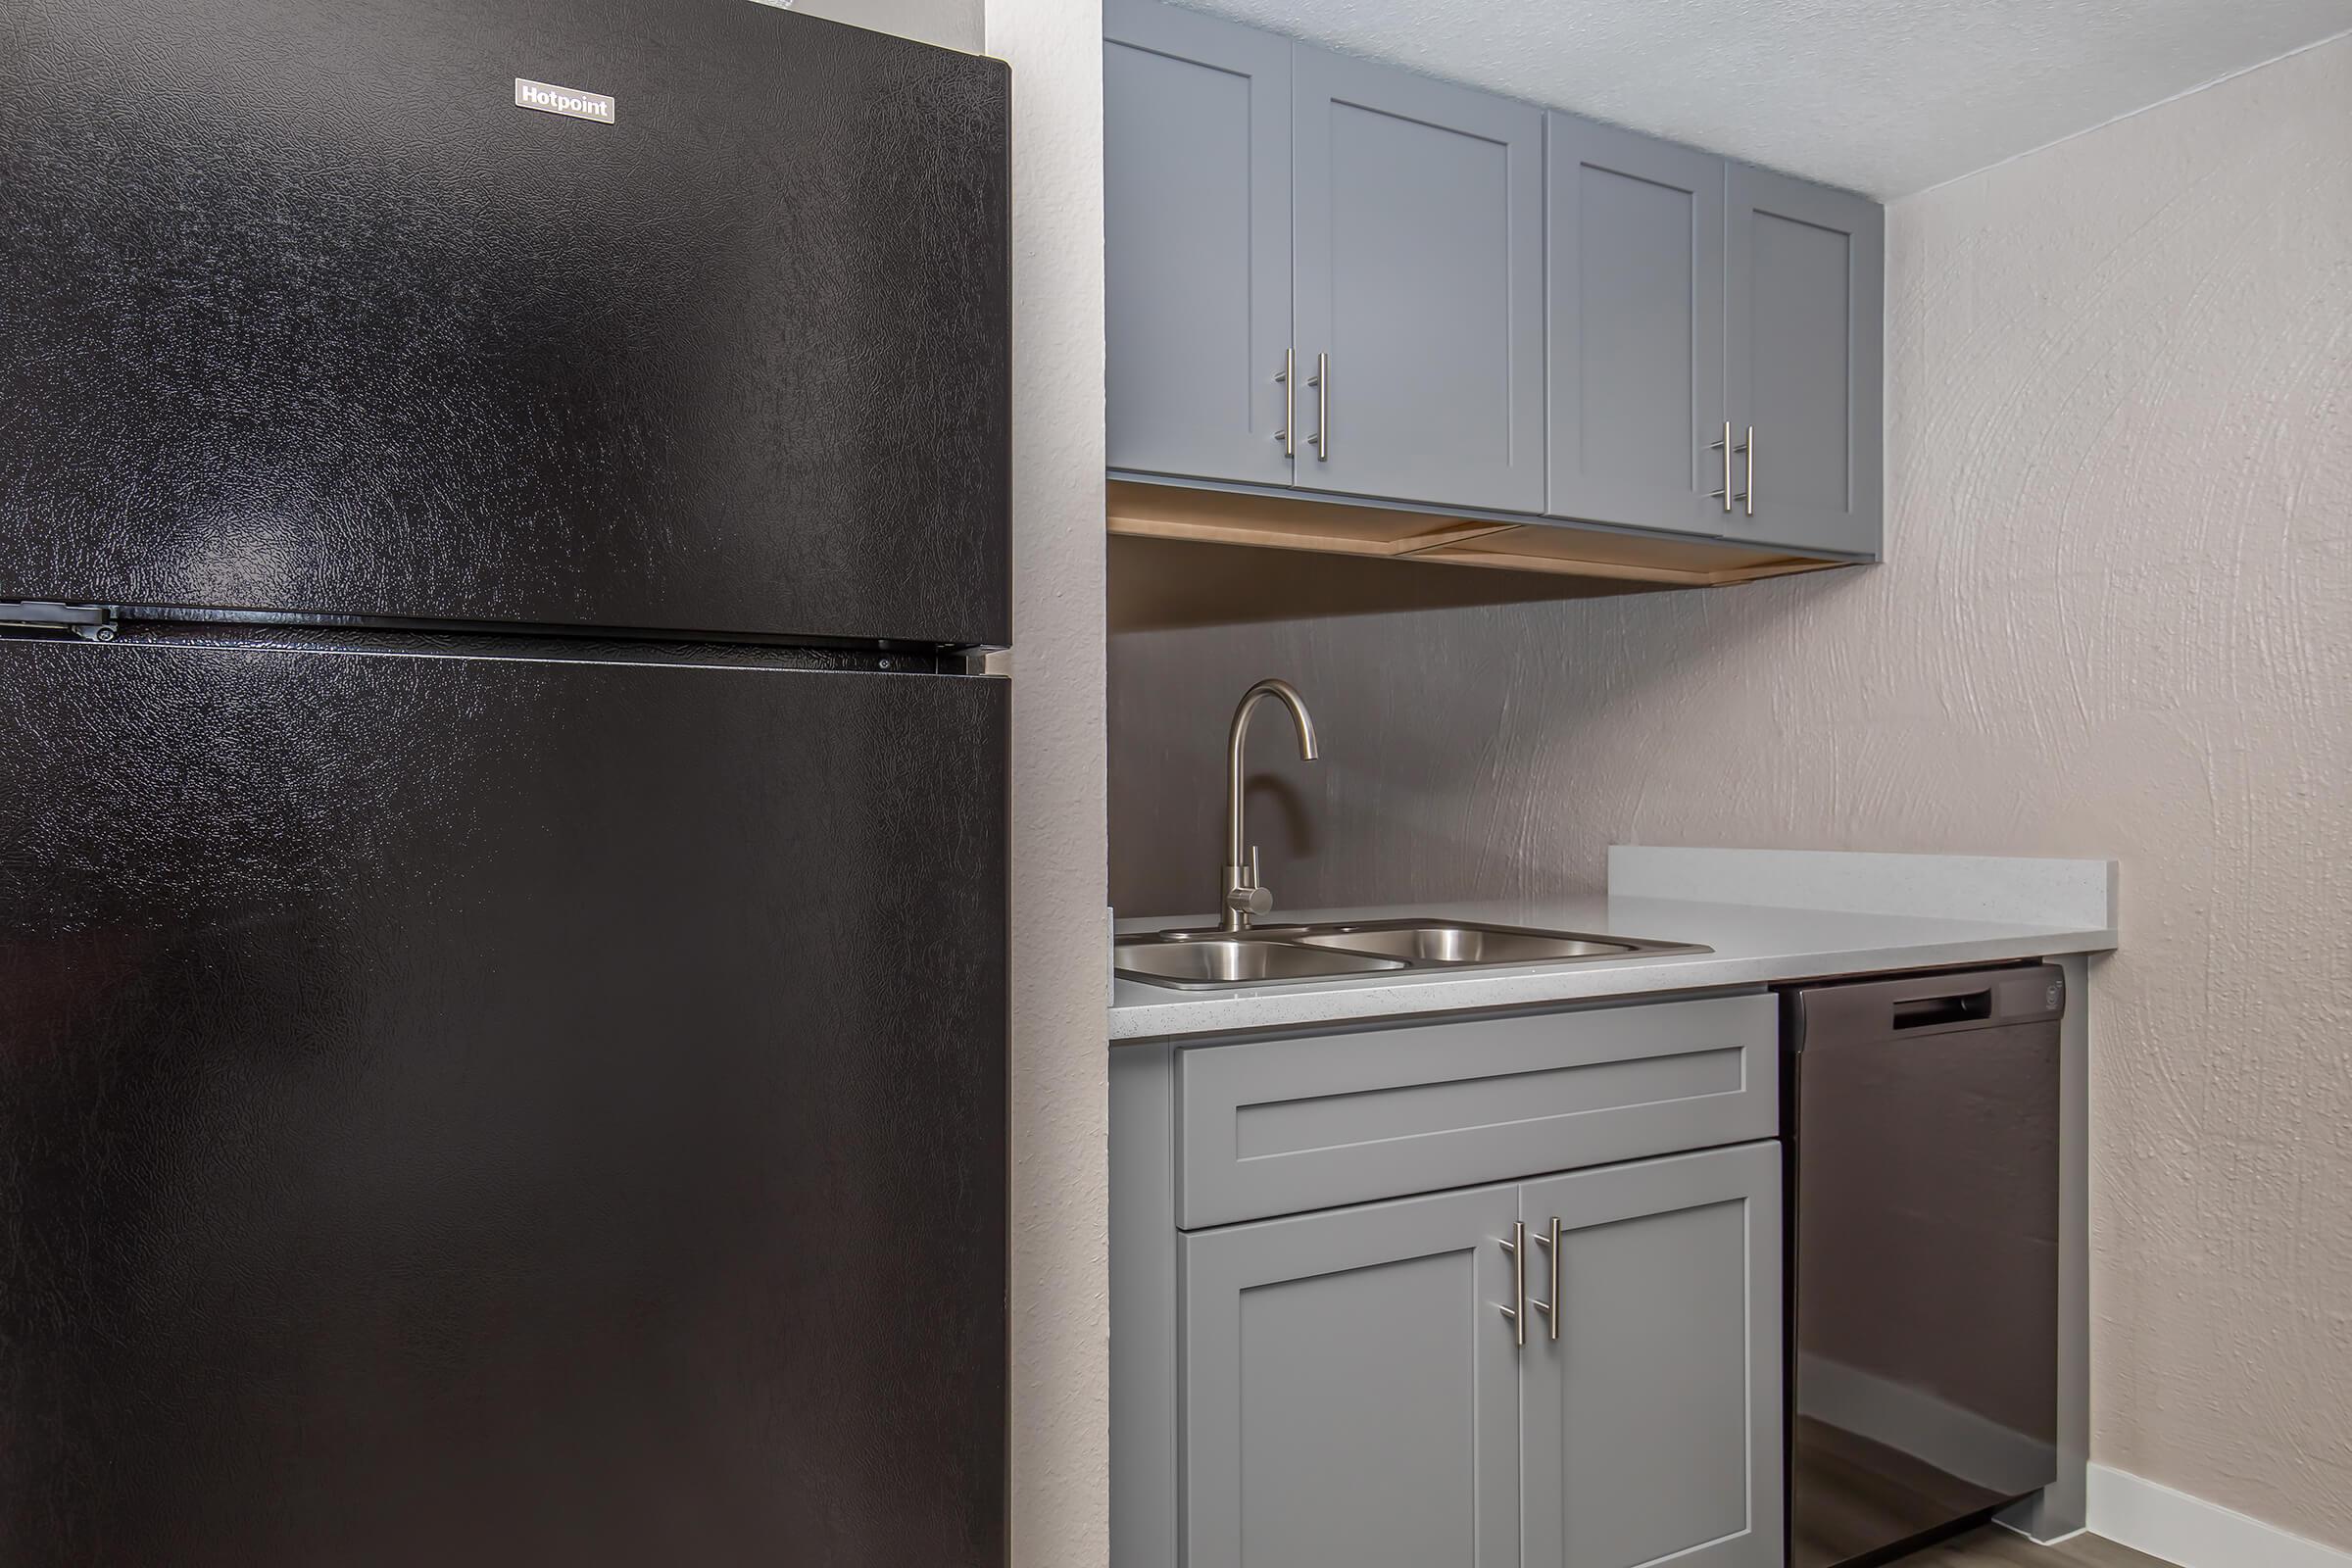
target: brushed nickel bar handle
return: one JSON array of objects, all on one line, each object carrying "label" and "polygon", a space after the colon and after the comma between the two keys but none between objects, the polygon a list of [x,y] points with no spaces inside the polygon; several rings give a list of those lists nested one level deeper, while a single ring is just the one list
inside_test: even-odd
[{"label": "brushed nickel bar handle", "polygon": [[1562,1246],[1563,1222],[1559,1216],[1552,1216],[1548,1236],[1539,1234],[1534,1240],[1546,1248],[1549,1275],[1549,1299],[1530,1303],[1546,1315],[1549,1340],[1555,1343],[1560,1339],[1560,1298],[1562,1267]]},{"label": "brushed nickel bar handle", "polygon": [[1295,349],[1286,349],[1284,368],[1274,378],[1284,386],[1284,417],[1282,427],[1275,438],[1283,443],[1286,458],[1296,458],[1295,437],[1296,408],[1295,383]]},{"label": "brushed nickel bar handle", "polygon": [[1512,1258],[1513,1270],[1512,1305],[1499,1307],[1500,1312],[1512,1323],[1515,1348],[1525,1348],[1526,1292],[1524,1263],[1526,1240],[1526,1227],[1523,1221],[1513,1223],[1511,1240],[1499,1243]]},{"label": "brushed nickel bar handle", "polygon": [[1755,513],[1755,430],[1752,425],[1747,428],[1747,439],[1739,449],[1746,457],[1746,487],[1739,498],[1744,505],[1745,515],[1752,518]]},{"label": "brushed nickel bar handle", "polygon": [[1317,449],[1317,462],[1327,462],[1329,457],[1329,384],[1328,354],[1318,352],[1316,373],[1308,383],[1318,389],[1317,407],[1318,428],[1311,438]]},{"label": "brushed nickel bar handle", "polygon": [[1709,451],[1720,451],[1723,455],[1723,487],[1710,493],[1710,498],[1722,500],[1724,513],[1729,514],[1734,510],[1733,479],[1733,464],[1732,423],[1728,420],[1724,422],[1722,439],[1709,445]]}]

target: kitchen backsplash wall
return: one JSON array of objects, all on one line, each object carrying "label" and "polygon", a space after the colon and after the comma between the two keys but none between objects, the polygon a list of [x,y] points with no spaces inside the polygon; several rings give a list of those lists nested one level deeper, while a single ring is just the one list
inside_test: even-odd
[{"label": "kitchen backsplash wall", "polygon": [[[1250,834],[1263,850],[1264,875],[1283,908],[1599,890],[1608,842],[1668,841],[1669,827],[1713,808],[1737,811],[1757,844],[1834,845],[1840,802],[1819,792],[1821,762],[1794,760],[1778,741],[1760,746],[1743,718],[1717,749],[1695,745],[1709,714],[1783,706],[1828,671],[1787,668],[1788,643],[1830,606],[1884,602],[1877,575],[1838,572],[1733,591],[1467,608],[1394,609],[1250,624],[1115,632],[1110,649],[1112,899],[1121,915],[1193,913],[1215,907],[1221,855],[1225,738],[1233,704],[1256,678],[1280,674],[1298,686],[1317,723],[1322,760],[1299,761],[1286,717],[1268,708],[1252,721],[1247,799]],[[1448,590],[1469,568],[1395,565]],[[1186,570],[1181,547],[1160,547],[1148,564],[1157,572]],[[1214,571],[1250,569],[1223,553],[1204,562]],[[1125,547],[1113,554],[1114,572],[1131,564]]]},{"label": "kitchen backsplash wall", "polygon": [[[2094,970],[2094,1459],[2352,1549],[2352,1240],[2339,1218],[2352,1179],[2352,884],[2340,862],[2352,826],[2352,39],[2340,39],[1903,202],[1889,210],[1889,565],[1706,593],[1344,614],[1116,634],[1110,654],[1112,892],[1121,913],[1202,912],[1215,899],[1224,726],[1236,697],[1263,674],[1293,679],[1317,716],[1325,760],[1302,764],[1271,710],[1256,725],[1250,817],[1280,907],[1599,888],[1611,841],[2122,857],[2126,946]],[[1188,570],[1164,551],[1113,570]]]}]

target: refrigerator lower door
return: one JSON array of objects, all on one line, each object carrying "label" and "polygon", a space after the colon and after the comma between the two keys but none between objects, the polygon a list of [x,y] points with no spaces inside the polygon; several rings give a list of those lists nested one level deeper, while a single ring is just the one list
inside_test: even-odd
[{"label": "refrigerator lower door", "polygon": [[988,679],[474,657],[0,641],[0,1559],[16,1568],[99,1562],[194,1568],[414,1568],[416,1564],[1001,1565],[1005,1532],[1005,685]]}]

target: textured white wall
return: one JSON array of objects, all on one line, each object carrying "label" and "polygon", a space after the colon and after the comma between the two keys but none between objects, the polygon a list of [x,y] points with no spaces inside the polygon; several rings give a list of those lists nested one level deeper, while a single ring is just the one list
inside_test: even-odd
[{"label": "textured white wall", "polygon": [[2094,1457],[2333,1544],[2352,1548],[2352,39],[2328,45],[1896,205],[1889,215],[1889,564],[1723,592],[1353,615],[1112,638],[1114,888],[1123,913],[1202,909],[1211,901],[1222,728],[1233,699],[1260,674],[1291,676],[1316,710],[1327,761],[1303,765],[1264,738],[1252,801],[1270,883],[1289,906],[1597,886],[1610,841],[2122,857],[2125,948],[2094,970]]},{"label": "textured white wall", "polygon": [[1107,1560],[1107,1064],[1105,1045],[1104,524],[1102,61],[1100,0],[985,0],[985,49],[1013,68],[1014,648],[1012,959],[1012,1562],[1022,1568],[1101,1568]]}]

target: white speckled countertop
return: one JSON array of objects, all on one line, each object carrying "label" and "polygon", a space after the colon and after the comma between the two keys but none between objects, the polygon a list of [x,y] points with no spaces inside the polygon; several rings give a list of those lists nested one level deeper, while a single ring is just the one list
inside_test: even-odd
[{"label": "white speckled countertop", "polygon": [[[1666,992],[1759,986],[1797,980],[2108,951],[2117,946],[2112,868],[2105,862],[2014,861],[2021,883],[2052,866],[2085,866],[2085,895],[2069,905],[2038,897],[2015,907],[2039,919],[1984,918],[2003,906],[1983,894],[1986,859],[1920,857],[1900,902],[1906,912],[1881,912],[1891,900],[1873,890],[1890,858],[1826,855],[1806,858],[1834,874],[1786,894],[1790,903],[1837,904],[1838,885],[1851,882],[1856,909],[1620,895],[1548,901],[1435,904],[1410,907],[1279,912],[1268,923],[1430,916],[1570,932],[1705,945],[1711,951],[1448,972],[1422,970],[1212,991],[1185,991],[1122,979],[1113,982],[1107,1032],[1113,1044],[1466,1010],[1526,1006]],[[1937,902],[1916,891],[1921,878],[1932,885],[1940,866],[1951,868],[1971,918],[1920,912]],[[1622,848],[1612,855],[1612,887],[1656,885],[1661,878]],[[1671,851],[1673,873],[1686,877],[1693,854],[1721,854],[1728,872],[1740,869],[1744,852]],[[1196,918],[1119,922],[1121,933],[1214,923]],[[1724,881],[1745,892],[1755,884],[1728,874]]]}]

